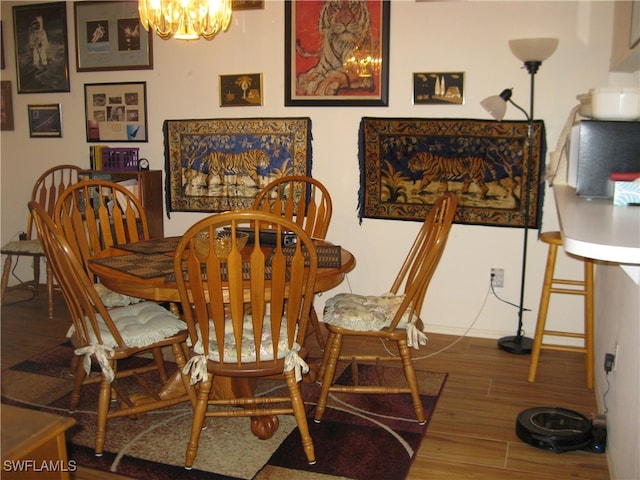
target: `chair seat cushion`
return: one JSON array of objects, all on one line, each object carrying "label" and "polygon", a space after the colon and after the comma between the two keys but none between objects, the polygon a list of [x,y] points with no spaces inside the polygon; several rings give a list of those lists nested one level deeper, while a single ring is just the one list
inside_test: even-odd
[{"label": "chair seat cushion", "polygon": [[31,240],[22,240],[12,241],[2,246],[1,251],[2,254],[31,255],[44,255],[44,251],[41,243],[39,239],[33,239]]},{"label": "chair seat cushion", "polygon": [[99,283],[95,283],[94,286],[104,305],[108,308],[119,307],[123,307],[129,305],[138,303],[144,300],[143,299],[129,296],[118,293],[111,290],[103,285]]},{"label": "chair seat cushion", "polygon": [[[256,352],[251,315],[245,315],[243,322],[242,345],[242,351],[241,362],[256,362]],[[225,322],[224,357],[225,362],[237,362],[237,347],[233,334],[232,322],[228,318]],[[273,360],[273,341],[271,333],[271,325],[270,318],[266,317],[264,324],[260,352],[260,359],[263,361]],[[208,359],[219,363],[220,359],[218,344],[215,338],[213,323],[210,319],[210,325],[209,352]],[[278,343],[278,358],[284,358],[289,351],[287,330],[286,323],[283,324]],[[204,351],[201,341],[199,339],[194,348],[195,353],[202,355]]]},{"label": "chair seat cushion", "polygon": [[[323,320],[325,323],[356,331],[378,331],[390,325],[397,311],[404,299],[404,295],[394,295],[389,293],[378,296],[366,296],[349,293],[340,293],[326,301]],[[399,323],[398,328],[406,328],[409,316],[406,312]]]},{"label": "chair seat cushion", "polygon": [[[146,301],[135,304],[110,310],[110,315],[125,343],[131,347],[145,347],[171,336],[187,328],[185,323],[172,313],[155,302]],[[115,347],[117,343],[104,322],[102,317],[98,315],[99,329],[105,346]],[[91,344],[97,343],[95,334],[91,331]],[[74,326],[67,332],[67,337],[71,337],[74,333]]]}]

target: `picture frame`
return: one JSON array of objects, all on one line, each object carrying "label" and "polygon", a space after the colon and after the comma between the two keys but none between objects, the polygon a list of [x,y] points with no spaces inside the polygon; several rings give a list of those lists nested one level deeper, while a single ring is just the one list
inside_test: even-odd
[{"label": "picture frame", "polygon": [[220,107],[239,106],[261,106],[263,103],[263,98],[262,73],[220,75]]},{"label": "picture frame", "polygon": [[28,110],[29,132],[31,138],[51,138],[62,137],[62,125],[61,108],[60,104],[49,104],[45,105],[27,105]]},{"label": "picture frame", "polygon": [[66,2],[54,2],[29,5],[16,5],[12,7],[13,15],[16,65],[17,83],[17,94],[31,93],[70,92],[68,50]]},{"label": "picture frame", "polygon": [[163,127],[165,151],[165,191],[166,211],[218,212],[237,209],[251,209],[257,194],[264,186],[279,177],[290,175],[302,175],[311,176],[312,150],[311,119],[307,117],[261,118],[250,118],[186,119],[165,120]]},{"label": "picture frame", "polygon": [[11,81],[2,80],[0,83],[0,101],[1,105],[0,112],[0,131],[9,131],[14,130],[14,119],[12,95],[12,90]]},{"label": "picture frame", "polygon": [[85,84],[85,100],[86,134],[87,142],[148,142],[146,82],[126,82],[122,83],[103,83]]},{"label": "picture frame", "polygon": [[[285,2],[285,106],[388,106],[389,80],[389,44],[390,0],[362,0],[358,3],[348,2],[326,2],[315,0],[293,0]],[[343,42],[334,36],[328,27],[326,37],[319,29],[320,18],[330,24],[335,16],[342,15],[341,10],[355,7],[344,13],[355,18],[352,22],[359,33],[352,43]],[[342,58],[350,58],[346,65],[342,62]],[[340,60],[335,54],[335,49],[340,52]]]},{"label": "picture frame", "polygon": [[264,0],[232,0],[232,11],[261,9],[264,9]]},{"label": "picture frame", "polygon": [[413,105],[464,105],[464,72],[418,72],[413,74]]},{"label": "picture frame", "polygon": [[359,135],[360,188],[359,193],[359,218],[418,221],[422,222],[432,206],[445,190],[456,193],[459,203],[453,223],[463,224],[523,228],[537,228],[541,225],[544,190],[542,175],[546,153],[545,125],[540,119],[533,122],[534,153],[530,159],[527,146],[529,121],[504,121],[446,118],[384,118],[362,117]]},{"label": "picture frame", "polygon": [[75,1],[74,6],[74,14],[76,57],[76,72],[97,71],[138,70],[153,69],[153,34],[142,27],[138,11],[137,2],[125,1]]}]

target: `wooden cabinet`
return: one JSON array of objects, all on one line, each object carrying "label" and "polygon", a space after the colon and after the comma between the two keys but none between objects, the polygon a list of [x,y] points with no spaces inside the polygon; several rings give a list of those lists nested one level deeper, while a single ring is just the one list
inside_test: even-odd
[{"label": "wooden cabinet", "polygon": [[1,443],[2,455],[2,479],[37,479],[45,480],[50,479],[69,480],[69,473],[76,470],[76,465],[74,461],[68,462],[65,438],[65,431],[76,423],[73,418],[55,415],[43,412],[2,404],[1,417],[2,439]]},{"label": "wooden cabinet", "polygon": [[108,171],[84,170],[79,173],[81,179],[101,179],[110,180],[116,182],[131,180],[137,181],[139,196],[146,214],[151,238],[159,238],[164,236],[163,219],[163,191],[162,170],[140,171]]}]

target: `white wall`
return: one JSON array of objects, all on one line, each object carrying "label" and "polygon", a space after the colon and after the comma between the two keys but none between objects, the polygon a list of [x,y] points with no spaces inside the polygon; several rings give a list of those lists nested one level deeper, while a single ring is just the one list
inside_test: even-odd
[{"label": "white wall", "polygon": [[[284,3],[267,0],[264,10],[236,12],[230,30],[211,41],[186,42],[154,38],[154,70],[76,73],[75,66],[73,3],[67,2],[71,92],[17,95],[11,6],[19,2],[0,2],[7,65],[1,79],[12,81],[16,131],[3,131],[1,137],[1,239],[3,244],[25,229],[26,207],[32,184],[43,170],[58,163],[74,163],[88,168],[88,146],[85,138],[84,83],[146,81],[148,90],[149,142],[137,145],[155,170],[164,168],[162,122],[167,119],[285,116],[310,116],[313,123],[313,176],[327,184],[334,200],[334,215],[328,238],[354,252],[358,263],[346,282],[331,293],[352,289],[368,293],[385,292],[420,224],[413,222],[365,219],[360,226],[357,216],[358,168],[357,136],[360,117],[490,118],[479,105],[481,99],[513,86],[514,101],[526,107],[529,101],[529,76],[507,47],[509,38],[550,36],[560,38],[558,50],[542,66],[536,78],[535,117],[546,122],[548,151],[553,151],[571,109],[577,104],[576,95],[599,86],[638,86],[638,73],[610,73],[614,2],[588,1],[421,2],[393,0],[391,7],[390,86],[389,107],[284,107]],[[481,312],[487,289],[490,267],[505,268],[505,288],[498,291],[500,296],[516,304],[519,298],[523,230],[454,224],[446,250],[427,296],[423,315],[428,331],[462,334],[478,317],[469,334],[492,338],[515,334],[518,310],[490,296]],[[461,71],[465,72],[465,103],[461,106],[412,106],[412,72]],[[219,108],[218,75],[263,72],[264,81],[264,106]],[[532,231],[529,242],[525,306],[532,310],[525,314],[524,330],[533,335],[546,252]],[[29,139],[26,111],[28,104],[61,103],[63,116],[63,139]],[[552,303],[549,323],[562,322],[564,328],[581,330],[582,313],[580,304],[571,298]],[[165,222],[166,235],[178,235],[204,215],[175,212]],[[544,205],[543,230],[558,229],[553,192],[547,188]],[[581,262],[562,256],[558,269],[567,275],[580,274]],[[506,119],[523,120],[520,112],[510,107]],[[29,265],[24,260],[17,272],[28,272]]]},{"label": "white wall", "polygon": [[[45,168],[65,161],[88,167],[84,125],[84,83],[146,81],[148,85],[149,142],[139,145],[142,154],[151,160],[151,168],[164,168],[162,124],[165,119],[275,116],[310,116],[313,123],[313,175],[328,185],[336,206],[328,237],[354,252],[359,265],[349,277],[351,287],[370,293],[384,292],[418,228],[418,223],[367,219],[359,226],[356,209],[359,174],[357,158],[357,132],[361,116],[490,118],[478,104],[482,98],[513,86],[515,101],[527,107],[529,99],[529,76],[508,48],[508,39],[532,36],[553,36],[561,39],[557,52],[543,64],[536,78],[536,117],[546,121],[548,150],[552,151],[577,94],[596,86],[607,85],[613,9],[609,2],[417,2],[393,0],[391,8],[390,89],[389,107],[284,107],[284,3],[268,0],[264,10],[236,12],[230,30],[211,41],[184,42],[154,38],[154,70],[75,73],[72,2],[67,9],[70,42],[71,92],[65,93],[13,95],[16,131],[2,133],[2,239],[3,243],[25,228],[25,205],[33,182]],[[518,303],[523,235],[520,229],[456,225],[428,296],[423,318],[431,331],[463,333],[478,314],[487,290],[490,267],[505,268],[505,288],[499,292],[503,298]],[[461,106],[412,106],[412,73],[420,71],[465,71],[465,104]],[[218,75],[261,71],[264,76],[264,106],[219,108]],[[473,335],[494,337],[515,334],[518,310],[491,297],[471,331]],[[63,116],[63,139],[29,139],[26,104],[61,103]],[[533,311],[525,314],[525,331],[532,335],[541,283],[545,250],[530,233],[525,305]],[[7,67],[1,77],[12,80],[15,93],[15,75],[11,2],[2,2]],[[202,214],[173,212],[165,224],[166,234],[179,235]],[[547,190],[543,219],[544,229],[558,228],[552,193]],[[512,108],[506,118],[522,120],[521,114]],[[568,270],[579,269],[578,261],[564,261]],[[336,290],[349,289],[347,282]]]}]

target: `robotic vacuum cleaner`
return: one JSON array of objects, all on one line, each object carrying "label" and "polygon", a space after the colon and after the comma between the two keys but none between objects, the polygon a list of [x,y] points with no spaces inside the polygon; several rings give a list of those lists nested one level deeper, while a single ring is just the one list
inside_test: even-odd
[{"label": "robotic vacuum cleaner", "polygon": [[562,452],[590,448],[593,442],[592,427],[592,422],[580,413],[568,409],[553,407],[539,407],[526,410],[519,414],[516,421],[516,432],[519,438],[526,443],[538,448],[555,452]]}]

